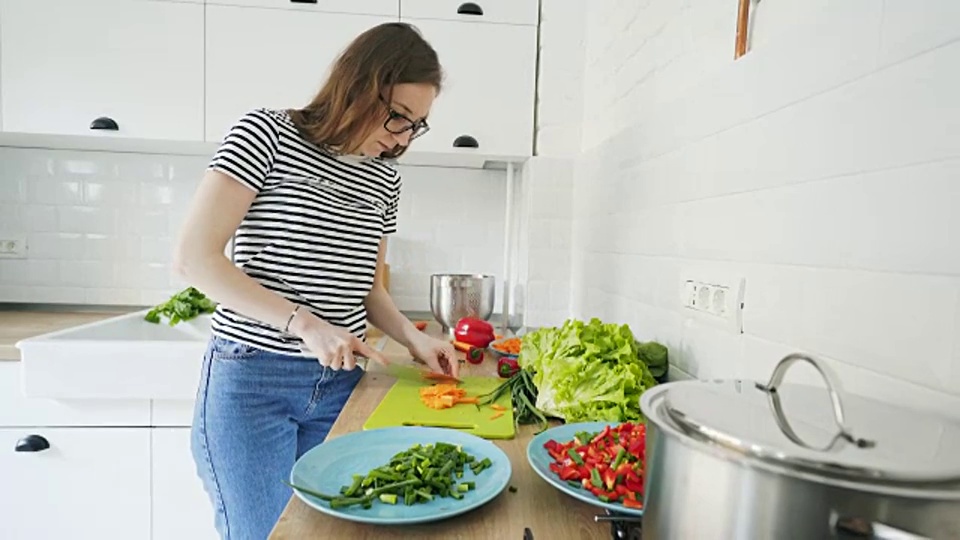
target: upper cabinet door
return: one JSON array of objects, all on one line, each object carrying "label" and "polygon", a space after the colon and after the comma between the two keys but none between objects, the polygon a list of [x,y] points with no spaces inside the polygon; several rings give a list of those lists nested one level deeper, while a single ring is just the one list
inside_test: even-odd
[{"label": "upper cabinet door", "polygon": [[319,90],[333,61],[348,44],[362,32],[378,24],[397,19],[381,16],[317,13],[272,9],[207,5],[206,21],[206,141],[220,141],[231,125],[246,111],[259,107],[280,108],[299,108],[309,103]]},{"label": "upper cabinet door", "polygon": [[197,3],[120,0],[0,0],[0,70],[3,74],[1,96],[4,131],[64,134],[112,134],[133,138],[201,140],[203,135],[203,5]]},{"label": "upper cabinet door", "polygon": [[428,121],[432,130],[413,142],[410,150],[451,153],[475,153],[516,156],[530,156],[533,150],[536,45],[536,27],[432,20],[403,19],[418,27],[437,52],[446,76],[443,87],[433,106]]},{"label": "upper cabinet door", "polygon": [[399,5],[398,0],[207,0],[207,5],[224,5],[271,8],[278,9],[305,10],[338,13],[381,15],[391,16],[395,18],[399,17]]},{"label": "upper cabinet door", "polygon": [[401,18],[457,20],[474,22],[505,23],[537,26],[539,17],[538,12],[539,8],[537,0],[478,0],[474,2],[454,0],[400,0]]}]

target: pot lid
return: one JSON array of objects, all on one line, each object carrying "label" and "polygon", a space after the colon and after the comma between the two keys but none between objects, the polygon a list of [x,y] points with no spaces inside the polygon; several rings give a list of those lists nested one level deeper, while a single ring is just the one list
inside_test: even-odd
[{"label": "pot lid", "polygon": [[[780,360],[768,384],[751,381],[704,381],[692,384],[680,383],[662,394],[665,411],[688,435],[733,449],[751,458],[822,475],[875,482],[906,483],[960,482],[960,421],[900,407],[840,391],[835,378],[825,365],[807,356],[795,354]],[[827,388],[781,383],[786,370],[796,361],[808,361],[824,378]]]}]

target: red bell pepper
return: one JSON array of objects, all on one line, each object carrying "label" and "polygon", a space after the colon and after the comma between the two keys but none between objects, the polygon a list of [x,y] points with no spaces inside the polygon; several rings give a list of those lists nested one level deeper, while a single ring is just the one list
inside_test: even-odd
[{"label": "red bell pepper", "polygon": [[486,348],[495,338],[494,327],[488,322],[481,319],[469,317],[464,317],[459,320],[454,331],[454,340],[481,348]]},{"label": "red bell pepper", "polygon": [[465,343],[454,340],[453,345],[456,350],[464,353],[466,360],[472,364],[479,364],[483,362],[484,356],[484,349]]},{"label": "red bell pepper", "polygon": [[508,357],[500,357],[497,364],[497,373],[502,378],[509,378],[515,374],[520,370],[520,367],[516,360]]}]

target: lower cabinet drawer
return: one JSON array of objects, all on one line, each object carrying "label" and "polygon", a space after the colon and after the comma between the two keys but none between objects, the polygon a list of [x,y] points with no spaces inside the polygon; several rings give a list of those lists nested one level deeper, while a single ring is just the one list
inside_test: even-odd
[{"label": "lower cabinet drawer", "polygon": [[3,486],[0,492],[0,526],[3,538],[13,540],[68,538],[72,540],[149,540],[151,535],[151,432],[146,428],[4,428],[0,430],[0,476]]}]

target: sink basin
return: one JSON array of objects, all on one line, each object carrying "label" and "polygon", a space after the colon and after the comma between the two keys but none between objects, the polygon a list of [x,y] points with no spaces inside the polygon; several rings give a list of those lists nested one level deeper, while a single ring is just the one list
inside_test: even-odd
[{"label": "sink basin", "polygon": [[194,399],[203,358],[209,337],[211,315],[206,315],[172,326],[163,322],[156,324],[144,321],[147,309],[111,318],[21,340],[16,345],[21,352],[21,379],[23,393],[28,397],[37,397],[67,399],[82,398],[127,399]]}]

